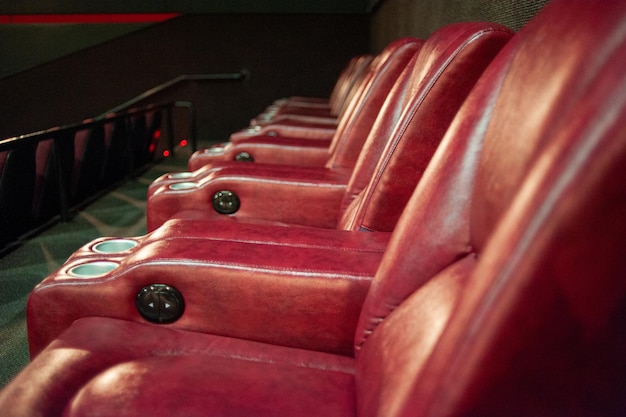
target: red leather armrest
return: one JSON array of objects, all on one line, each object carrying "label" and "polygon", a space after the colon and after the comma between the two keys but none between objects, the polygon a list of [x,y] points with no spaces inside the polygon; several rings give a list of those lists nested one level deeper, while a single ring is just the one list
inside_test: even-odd
[{"label": "red leather armrest", "polygon": [[231,143],[221,147],[208,148],[194,153],[189,160],[189,170],[194,171],[206,165],[236,160],[237,156],[245,153],[251,156],[254,162],[259,163],[278,164],[300,166],[323,166],[329,158],[328,148],[330,144],[330,140],[310,140],[301,138],[279,137],[267,137],[263,136],[242,140],[236,143]]},{"label": "red leather armrest", "polygon": [[306,115],[302,114],[279,114],[272,118],[267,120],[262,117],[257,117],[251,120],[250,125],[253,126],[262,125],[260,126],[278,124],[299,125],[303,125],[317,127],[318,125],[321,127],[329,126],[327,127],[337,126],[338,122],[337,118],[333,116]]},{"label": "red leather armrest", "polygon": [[[350,355],[353,349],[353,339],[362,304],[381,259],[388,240],[389,234],[352,232],[307,228],[291,228],[257,224],[249,225],[230,222],[188,222],[177,220],[167,224],[154,234],[135,239],[139,245],[123,253],[104,254],[95,252],[94,245],[104,240],[99,239],[77,251],[63,266],[34,289],[30,296],[27,308],[30,350],[33,357],[78,318],[99,316],[146,322],[136,309],[135,302],[137,295],[143,287],[153,284],[166,284],[174,287],[182,293],[186,305],[182,317],[173,323],[162,326]],[[115,268],[96,277],[83,278],[72,275],[72,267],[102,261],[117,264]]]},{"label": "red leather armrest", "polygon": [[152,231],[179,212],[186,210],[195,210],[206,211],[209,216],[217,215],[212,207],[214,195],[221,191],[228,191],[236,194],[240,202],[239,209],[229,217],[261,219],[328,228],[334,228],[337,222],[338,212],[349,178],[349,170],[328,170],[324,168],[308,167],[310,168],[257,164],[245,164],[234,162],[205,170],[202,176],[181,180],[176,186],[166,182],[150,189],[147,206],[147,216],[148,230]]},{"label": "red leather armrest", "polygon": [[270,125],[251,127],[231,134],[230,139],[233,143],[243,139],[249,139],[253,137],[264,135],[271,135],[293,137],[297,137],[314,140],[331,140],[335,134],[336,126],[332,125],[322,125],[299,123],[278,122]]},{"label": "red leather armrest", "polygon": [[[208,178],[216,175],[220,172],[238,172],[239,174],[279,176],[284,178],[293,177],[305,177],[309,175],[328,175],[327,170],[320,166],[314,167],[302,167],[291,165],[265,164],[261,163],[255,164],[248,164],[235,161],[223,161],[218,164],[212,165],[205,165],[193,171],[177,172],[167,173],[155,179],[149,186],[147,194],[148,198],[154,194],[157,190],[169,185],[184,182],[194,182],[198,183],[204,181]],[[338,171],[343,175],[348,174]]]}]

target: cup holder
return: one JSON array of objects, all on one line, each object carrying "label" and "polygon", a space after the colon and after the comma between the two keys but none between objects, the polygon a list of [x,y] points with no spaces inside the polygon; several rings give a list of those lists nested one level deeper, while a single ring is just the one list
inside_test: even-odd
[{"label": "cup holder", "polygon": [[119,264],[115,262],[105,261],[96,261],[94,262],[84,263],[71,268],[68,272],[68,274],[74,277],[81,278],[94,278],[99,277],[105,275],[116,268]]},{"label": "cup holder", "polygon": [[180,182],[178,183],[174,183],[169,185],[169,189],[176,191],[193,189],[197,187],[199,185],[195,182]]},{"label": "cup holder", "polygon": [[222,145],[217,145],[210,148],[206,149],[206,152],[212,154],[219,154],[224,152],[226,147]]},{"label": "cup holder", "polygon": [[188,179],[193,177],[195,175],[191,172],[180,172],[176,173],[173,173],[168,175],[168,179]]},{"label": "cup holder", "polygon": [[104,241],[100,242],[93,246],[93,251],[98,253],[107,254],[114,254],[124,252],[129,250],[137,246],[138,242],[134,240],[126,239],[111,239]]}]

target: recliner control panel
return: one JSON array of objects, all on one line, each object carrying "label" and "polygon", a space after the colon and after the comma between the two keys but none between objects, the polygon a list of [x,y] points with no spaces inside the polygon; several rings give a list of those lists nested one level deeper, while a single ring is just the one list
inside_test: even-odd
[{"label": "recliner control panel", "polygon": [[212,203],[213,207],[218,213],[223,214],[233,214],[238,211],[240,205],[240,201],[238,196],[233,192],[227,190],[223,190],[218,192],[214,194]]},{"label": "recliner control panel", "polygon": [[141,316],[147,320],[154,323],[170,323],[179,319],[182,315],[184,311],[184,300],[182,294],[174,287],[164,284],[151,284],[141,289],[138,294],[136,300],[136,306]]}]

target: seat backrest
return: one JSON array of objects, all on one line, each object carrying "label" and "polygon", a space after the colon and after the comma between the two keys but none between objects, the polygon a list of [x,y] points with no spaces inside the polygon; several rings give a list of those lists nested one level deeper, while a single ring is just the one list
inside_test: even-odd
[{"label": "seat backrest", "polygon": [[388,97],[376,122],[367,139],[351,177],[341,206],[338,228],[349,230],[392,231],[402,211],[456,113],[486,67],[511,37],[513,32],[500,25],[489,23],[460,23],[443,27],[428,38],[404,76],[406,80],[400,79]]},{"label": "seat backrest", "polygon": [[364,78],[359,87],[350,100],[343,115],[340,119],[335,133],[329,147],[329,159],[325,166],[329,168],[336,168],[340,167],[353,168],[367,136],[386,98],[397,79],[415,53],[421,48],[423,41],[415,38],[407,37],[392,41],[381,53],[377,55],[369,66]]},{"label": "seat backrest", "polygon": [[31,211],[35,179],[35,145],[31,143],[19,143],[9,151],[0,153],[0,161],[4,161],[0,166],[0,245],[10,242],[29,230],[32,225]]},{"label": "seat backrest", "polygon": [[[70,190],[72,178],[74,147],[73,135],[69,133],[57,133],[50,138],[39,142],[36,148],[36,171],[33,200],[33,217],[37,224],[41,224],[53,217],[60,214],[62,209],[61,194]],[[61,177],[64,182],[63,192],[59,186]],[[61,176],[59,176],[59,162],[61,170]]]},{"label": "seat backrest", "polygon": [[[56,175],[53,146],[53,138],[38,142],[36,149],[36,156],[35,160],[36,164],[33,203],[33,214],[35,218],[46,217],[44,213],[49,210],[54,209],[50,205],[47,197],[53,187],[52,185],[56,182]],[[55,190],[57,194],[59,190]]]},{"label": "seat backrest", "polygon": [[106,148],[101,176],[101,180],[106,187],[122,179],[129,172],[128,159],[128,142],[130,139],[125,117],[104,122],[104,128],[105,134],[104,136]]},{"label": "seat backrest", "polygon": [[139,168],[144,164],[145,156],[147,152],[148,144],[146,117],[145,113],[140,112],[129,117],[128,124],[129,122],[129,139],[131,142],[133,153],[133,168]]},{"label": "seat backrest", "polygon": [[331,114],[338,116],[343,115],[349,102],[359,87],[373,59],[372,55],[360,55],[351,59],[348,66],[342,72],[329,98],[329,103]]},{"label": "seat backrest", "polygon": [[5,162],[7,158],[9,151],[3,151],[1,152],[0,153],[0,174],[1,176],[4,169]]},{"label": "seat backrest", "polygon": [[626,311],[626,186],[623,180],[626,174],[626,3],[554,0],[520,31],[486,71],[457,116],[399,222],[363,310],[356,336],[358,409],[360,416],[526,416],[530,415],[553,416],[623,415],[626,360],[623,354],[626,344],[623,321]]},{"label": "seat backrest", "polygon": [[162,112],[158,110],[146,113],[146,124],[147,130],[146,132],[147,136],[146,140],[147,146],[146,154],[144,156],[144,163],[151,162],[154,158],[160,139],[161,135],[162,123]]},{"label": "seat backrest", "polygon": [[87,129],[77,131],[75,135],[74,144],[74,162],[72,180],[72,199],[74,203],[81,202],[92,195],[101,188],[102,184],[101,179],[101,173],[104,161],[103,157],[106,151],[105,138],[105,132],[102,123]]}]

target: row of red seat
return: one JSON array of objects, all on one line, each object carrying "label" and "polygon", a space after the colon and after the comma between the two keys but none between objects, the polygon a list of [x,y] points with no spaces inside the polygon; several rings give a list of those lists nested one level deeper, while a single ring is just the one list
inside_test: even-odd
[{"label": "row of red seat", "polygon": [[[455,114],[485,67],[512,34],[506,28],[492,24],[466,24],[447,26],[436,33],[422,46],[421,40],[406,38],[393,42],[377,57],[349,109],[338,122],[330,143],[317,152],[326,156],[325,162],[316,166],[294,166],[294,154],[311,154],[311,142],[318,144],[319,140],[289,136],[287,140],[308,144],[295,150],[292,145],[274,150],[274,162],[282,165],[255,162],[252,166],[230,161],[233,148],[243,149],[256,159],[258,153],[249,146],[269,139],[256,137],[224,147],[225,152],[201,152],[191,156],[190,167],[198,166],[201,158],[203,167],[185,174],[167,175],[156,180],[149,189],[147,214],[149,230],[154,230],[177,213],[185,211],[193,218],[210,216],[218,211],[222,199],[233,200],[227,211],[231,219],[253,219],[321,227],[352,230],[391,231]],[[302,126],[301,119],[283,118],[263,127],[275,129],[279,126]],[[309,130],[316,130],[310,118],[305,123]],[[322,130],[328,130],[327,122],[321,121]]]},{"label": "row of red seat", "polygon": [[[32,363],[0,393],[0,408],[6,416],[178,416],[502,416],[616,416],[625,414],[626,339],[622,320],[626,311],[626,187],[623,180],[626,173],[626,2],[553,1],[517,34],[489,23],[462,23],[444,27],[424,41],[402,38],[361,68],[366,72],[342,112],[318,100],[295,98],[277,103],[252,122],[263,137],[240,131],[223,150],[211,151],[210,163],[188,173],[173,173],[156,180],[148,199],[149,234],[132,238],[101,238],[82,247],[31,293],[28,305],[28,329]],[[323,167],[219,160],[243,143],[297,140],[303,144],[320,141],[315,125],[332,134]],[[337,86],[338,91],[351,79],[349,66]],[[358,158],[342,148],[358,147]],[[296,131],[314,132],[297,138]],[[362,116],[377,106],[371,118]]]}]

